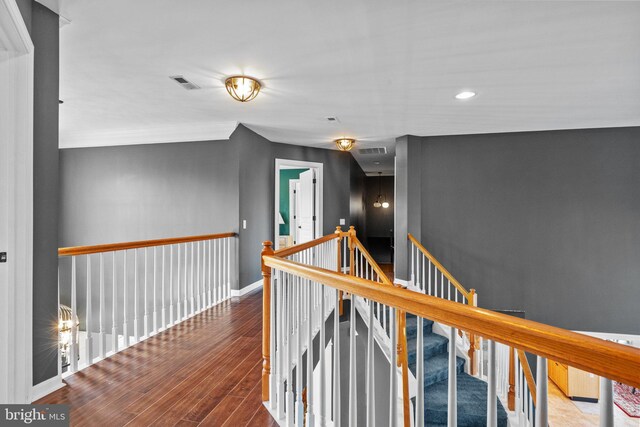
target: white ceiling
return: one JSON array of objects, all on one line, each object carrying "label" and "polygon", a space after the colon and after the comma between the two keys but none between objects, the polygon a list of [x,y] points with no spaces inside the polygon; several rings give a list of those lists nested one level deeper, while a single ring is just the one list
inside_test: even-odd
[{"label": "white ceiling", "polygon": [[[405,134],[438,135],[640,125],[640,2],[537,2],[360,0],[315,2],[274,0],[225,2],[206,0],[61,0],[60,12],[72,22],[61,29],[61,147],[69,147],[216,139],[226,139],[239,121],[273,141],[333,149],[331,140],[344,135],[358,138],[358,147],[388,146],[388,156],[355,156],[366,171],[393,170],[394,138]],[[240,73],[258,77],[265,86],[255,101],[245,104],[232,100],[223,88],[224,77]],[[202,87],[189,92],[168,78],[179,74]],[[476,91],[479,95],[469,101],[457,101],[453,95],[464,89]],[[339,123],[326,122],[327,116],[338,116]]]}]

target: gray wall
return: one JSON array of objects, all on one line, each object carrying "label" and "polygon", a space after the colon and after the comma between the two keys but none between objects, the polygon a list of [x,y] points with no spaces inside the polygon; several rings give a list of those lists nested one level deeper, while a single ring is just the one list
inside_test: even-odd
[{"label": "gray wall", "polygon": [[[382,177],[367,177],[366,182],[365,198],[366,208],[366,234],[367,238],[376,237],[382,237],[387,238],[391,235],[390,233],[394,226],[394,176],[384,176]],[[391,205],[387,208],[375,208],[373,205],[378,196],[379,188],[381,188],[381,193]]]},{"label": "gray wall", "polygon": [[34,385],[57,375],[57,361],[56,352],[51,350],[57,346],[57,335],[54,327],[57,323],[57,288],[58,208],[58,110],[59,88],[59,16],[40,4],[30,0],[18,0],[18,5],[28,28],[35,48],[34,59],[34,122],[33,145],[34,177],[33,284],[33,381]]},{"label": "gray wall", "polygon": [[[243,219],[247,219],[247,230],[240,229],[239,256],[240,288],[250,285],[261,278],[260,265],[260,256],[263,241],[274,239],[274,216],[275,158],[307,161],[323,163],[323,234],[332,233],[341,218],[346,218],[347,226],[351,224],[350,217],[352,211],[357,212],[357,207],[352,205],[351,186],[351,178],[352,168],[360,167],[353,161],[350,153],[271,142],[244,126],[240,124],[230,138],[231,143],[239,147],[240,157],[240,225]],[[363,199],[358,186],[354,191],[353,204],[357,206],[357,200]],[[362,173],[361,169],[353,174]]]},{"label": "gray wall", "polygon": [[70,149],[61,150],[61,189],[60,246],[72,246],[204,234],[232,231],[238,232],[238,152],[227,140],[183,143]]},{"label": "gray wall", "polygon": [[637,307],[640,293],[640,128],[608,129],[580,130],[423,138],[421,162],[421,208],[422,242],[466,287],[478,289],[480,305],[489,309],[525,309],[527,318],[570,329],[640,334],[640,312]]}]

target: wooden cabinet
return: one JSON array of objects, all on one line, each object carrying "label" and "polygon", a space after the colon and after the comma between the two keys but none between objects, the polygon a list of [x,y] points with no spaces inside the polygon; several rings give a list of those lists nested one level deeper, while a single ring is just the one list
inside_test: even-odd
[{"label": "wooden cabinet", "polygon": [[584,399],[597,400],[599,397],[599,376],[553,361],[549,360],[548,365],[548,373],[549,377],[567,397],[574,399]]}]

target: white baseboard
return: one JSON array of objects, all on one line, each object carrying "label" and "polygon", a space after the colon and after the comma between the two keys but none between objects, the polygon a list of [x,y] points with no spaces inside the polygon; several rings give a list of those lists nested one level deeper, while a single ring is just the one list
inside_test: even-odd
[{"label": "white baseboard", "polygon": [[58,375],[54,377],[44,381],[32,387],[31,396],[31,401],[33,402],[42,398],[66,385],[62,380],[61,376]]},{"label": "white baseboard", "polygon": [[260,288],[263,284],[263,280],[261,279],[239,290],[232,289],[231,292],[231,296],[234,297],[240,297],[252,291]]}]

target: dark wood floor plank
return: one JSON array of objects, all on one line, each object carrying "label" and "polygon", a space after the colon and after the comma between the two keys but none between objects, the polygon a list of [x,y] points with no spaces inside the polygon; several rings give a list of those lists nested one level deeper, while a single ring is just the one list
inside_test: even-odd
[{"label": "dark wood floor plank", "polygon": [[241,298],[234,298],[199,314],[142,342],[128,348],[65,379],[67,386],[41,399],[37,403],[58,403],[70,405],[71,426],[107,425],[112,426],[174,426],[221,425],[228,421],[234,425],[276,425],[262,404],[260,395],[261,359],[262,293],[255,292]]}]

